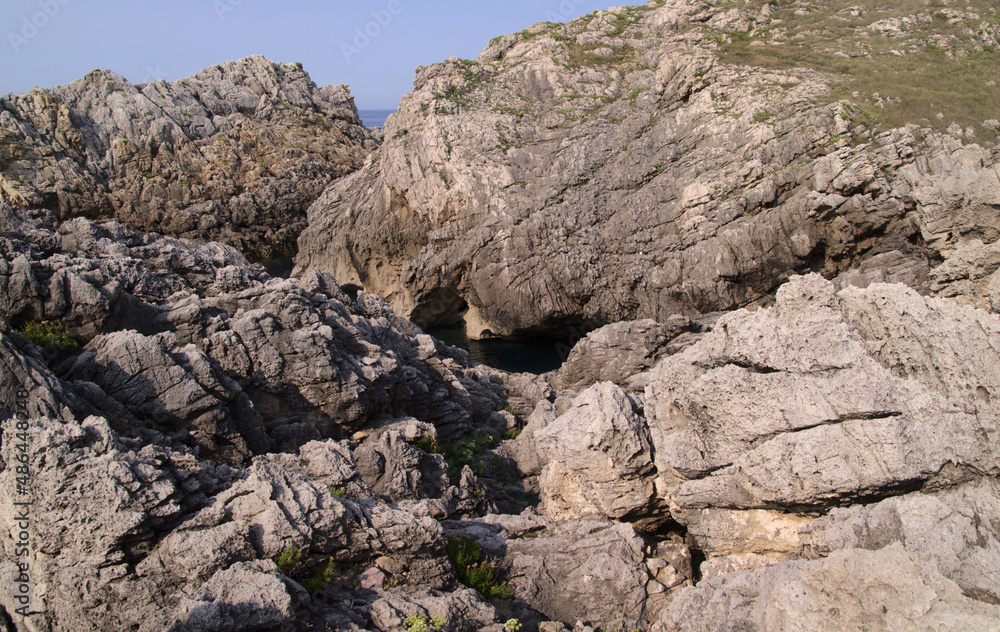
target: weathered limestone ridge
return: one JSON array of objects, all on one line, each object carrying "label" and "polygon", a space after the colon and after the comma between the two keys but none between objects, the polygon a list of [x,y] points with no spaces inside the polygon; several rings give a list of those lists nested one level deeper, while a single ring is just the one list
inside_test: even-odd
[{"label": "weathered limestone ridge", "polygon": [[975,143],[961,128],[940,134],[913,124],[874,135],[859,119],[860,107],[828,98],[836,77],[802,69],[773,70],[722,63],[717,53],[719,33],[744,32],[770,20],[767,8],[723,9],[718,2],[672,0],[594,13],[564,25],[548,23],[496,39],[474,60],[453,59],[417,71],[413,89],[387,123],[385,143],[359,172],[333,184],[309,210],[309,226],[300,238],[297,271],[326,270],[341,281],[381,295],[400,313],[423,325],[464,321],[471,336],[559,332],[584,321],[596,325],[647,318],[663,322],[673,314],[690,316],[767,302],[789,274],[817,271],[830,278],[849,272],[849,282],[899,281],[926,292],[931,268],[969,240],[996,241],[1000,187],[996,152]]},{"label": "weathered limestone ridge", "polygon": [[253,259],[294,255],[295,241],[304,226],[306,209],[332,181],[357,169],[379,142],[362,124],[347,86],[316,87],[299,64],[282,64],[257,56],[216,65],[185,79],[133,85],[114,72],[98,70],[66,86],[34,90],[24,95],[8,95],[0,99],[0,201],[23,208],[55,210],[61,217],[113,218],[132,229],[231,244]]}]

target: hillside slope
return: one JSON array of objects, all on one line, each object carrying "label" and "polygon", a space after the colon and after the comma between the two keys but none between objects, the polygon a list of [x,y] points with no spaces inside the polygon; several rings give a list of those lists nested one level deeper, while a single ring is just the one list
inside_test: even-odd
[{"label": "hillside slope", "polygon": [[[995,150],[975,143],[975,130],[956,125],[938,132],[930,120],[892,129],[872,112],[871,95],[838,101],[848,76],[809,59],[773,58],[764,66],[740,65],[740,51],[766,51],[802,35],[795,22],[831,9],[823,3],[802,7],[656,0],[643,6],[596,12],[565,25],[545,24],[494,40],[474,61],[455,59],[417,71],[414,89],[386,125],[386,142],[363,169],[331,186],[309,210],[309,226],[301,237],[297,271],[324,270],[344,282],[384,296],[396,310],[423,325],[464,321],[471,336],[562,332],[569,326],[725,310],[766,301],[789,274],[814,271],[832,279],[851,271],[852,282],[901,281],[926,292],[931,268],[969,239],[996,240],[1000,191]],[[978,25],[973,37],[950,40],[958,55],[996,56],[996,11],[987,18],[965,13],[929,24],[951,30],[951,20]],[[851,53],[817,47],[831,60],[852,60]],[[995,120],[976,127],[985,141]],[[883,14],[858,10],[873,25]],[[891,37],[877,30],[866,34],[874,42]],[[815,28],[816,42],[838,42]]]}]

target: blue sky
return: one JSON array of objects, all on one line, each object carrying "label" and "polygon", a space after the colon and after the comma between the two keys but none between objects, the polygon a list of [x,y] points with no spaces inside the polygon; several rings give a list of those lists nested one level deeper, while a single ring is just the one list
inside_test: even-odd
[{"label": "blue sky", "polygon": [[158,78],[176,80],[223,61],[259,53],[281,62],[301,62],[318,85],[348,83],[360,109],[394,109],[400,98],[412,88],[413,69],[453,56],[473,58],[492,37],[519,30],[541,21],[562,21],[614,5],[605,1],[575,0],[434,1],[426,0],[288,0],[281,2],[259,0],[0,0],[0,94],[28,92],[34,85],[49,87],[68,83],[97,68],[111,69],[136,84]]}]

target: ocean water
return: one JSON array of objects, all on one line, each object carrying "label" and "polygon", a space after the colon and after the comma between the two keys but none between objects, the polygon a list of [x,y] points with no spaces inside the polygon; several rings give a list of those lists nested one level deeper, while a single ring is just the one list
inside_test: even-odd
[{"label": "ocean water", "polygon": [[389,116],[395,112],[395,110],[359,110],[359,114],[362,118],[363,122],[366,127],[384,127],[386,121]]},{"label": "ocean water", "polygon": [[539,337],[516,341],[497,339],[471,340],[466,336],[464,325],[431,327],[426,332],[447,344],[467,350],[474,361],[509,372],[525,372],[539,374],[558,369],[562,364],[569,352],[571,341],[554,338],[545,338]]}]

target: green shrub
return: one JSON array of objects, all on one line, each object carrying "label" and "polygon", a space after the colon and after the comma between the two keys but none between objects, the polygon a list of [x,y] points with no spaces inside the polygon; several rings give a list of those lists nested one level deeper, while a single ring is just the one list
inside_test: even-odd
[{"label": "green shrub", "polygon": [[484,434],[476,430],[461,439],[452,442],[446,445],[443,452],[444,457],[449,467],[449,474],[456,477],[465,465],[471,465],[474,457],[487,451],[495,443],[492,435]]},{"label": "green shrub", "polygon": [[424,435],[411,444],[429,454],[441,454],[442,450],[437,440],[429,435]]},{"label": "green shrub", "polygon": [[450,540],[447,547],[448,556],[461,583],[480,592],[486,599],[509,599],[513,597],[513,590],[504,582],[499,580],[496,564],[488,560],[482,560],[482,553],[480,545],[466,537],[460,536]]},{"label": "green shrub", "polygon": [[59,321],[32,321],[24,324],[18,329],[19,333],[27,339],[37,345],[46,348],[53,348],[68,351],[74,351],[79,348],[79,344],[71,335],[67,326]]},{"label": "green shrub", "polygon": [[417,615],[411,615],[404,620],[407,632],[440,632],[446,624],[446,619],[442,616],[434,616],[429,621],[424,617]]},{"label": "green shrub", "polygon": [[344,500],[347,496],[346,488],[343,486],[333,487],[335,486],[329,486],[329,490],[332,495],[336,497]]},{"label": "green shrub", "polygon": [[298,569],[302,564],[304,556],[302,552],[295,546],[290,546],[281,553],[276,563],[278,567],[285,575],[289,575]]},{"label": "green shrub", "polygon": [[326,565],[322,567],[317,567],[313,574],[310,578],[301,581],[300,583],[307,591],[310,595],[314,595],[320,591],[331,581],[337,577],[338,573],[336,566],[332,558],[330,558]]}]

